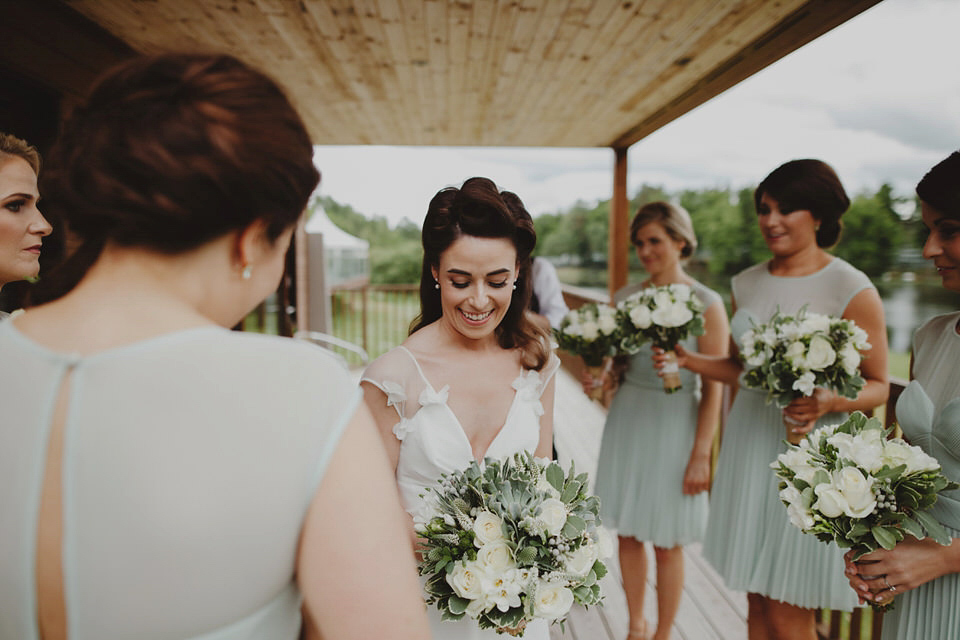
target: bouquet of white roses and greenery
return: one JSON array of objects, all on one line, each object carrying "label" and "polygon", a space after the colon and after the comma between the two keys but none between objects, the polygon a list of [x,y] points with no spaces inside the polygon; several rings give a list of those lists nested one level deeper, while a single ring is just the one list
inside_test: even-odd
[{"label": "bouquet of white roses and greenery", "polygon": [[612,554],[612,542],[599,523],[599,498],[587,495],[587,474],[564,473],[558,464],[521,452],[502,461],[487,458],[483,466],[475,462],[465,469],[446,476],[424,494],[424,511],[415,518],[415,528],[423,544],[419,572],[426,577],[427,603],[436,605],[445,619],[473,618],[482,627],[521,636],[526,623],[537,618],[563,622],[573,604],[591,605],[602,602],[599,580],[608,572],[602,560]]},{"label": "bouquet of white roses and greenery", "polygon": [[552,331],[560,348],[582,357],[597,384],[590,396],[594,399],[599,399],[602,395],[602,390],[599,385],[605,358],[617,355],[621,337],[615,309],[606,304],[588,303],[567,313],[562,320],[560,326]]},{"label": "bouquet of white roses and greenery", "polygon": [[[742,379],[746,387],[767,391],[767,402],[773,401],[782,409],[796,398],[813,394],[815,387],[829,388],[845,398],[855,398],[864,385],[864,379],[859,373],[861,352],[870,348],[866,332],[850,320],[812,313],[802,309],[796,316],[775,313],[768,323],[755,325],[742,335],[740,355],[748,368]],[[794,425],[785,417],[788,440],[794,444],[801,439],[791,432]]]},{"label": "bouquet of white roses and greenery", "polygon": [[629,296],[617,305],[618,318],[622,335],[620,350],[629,354],[635,354],[644,343],[648,342],[667,351],[668,361],[663,370],[664,389],[669,393],[681,389],[681,384],[673,350],[674,346],[691,335],[698,336],[704,334],[703,304],[687,284],[678,283],[655,287],[648,287]]},{"label": "bouquet of white roses and greenery", "polygon": [[771,464],[780,482],[780,498],[786,507],[792,524],[823,541],[855,550],[855,559],[878,548],[891,549],[908,534],[920,539],[928,536],[943,545],[949,544],[951,539],[937,520],[926,512],[936,501],[939,492],[960,487],[945,477],[937,460],[899,438],[889,438],[879,420],[855,411],[844,423],[819,428],[804,438],[798,446],[792,445]]}]

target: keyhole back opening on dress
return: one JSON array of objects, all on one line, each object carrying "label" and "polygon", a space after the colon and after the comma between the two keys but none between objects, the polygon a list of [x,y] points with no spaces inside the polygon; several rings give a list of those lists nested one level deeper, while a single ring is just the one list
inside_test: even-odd
[{"label": "keyhole back opening on dress", "polygon": [[43,640],[67,640],[67,617],[63,570],[63,470],[65,429],[72,373],[71,367],[65,373],[57,393],[48,439],[38,514],[35,561],[37,616],[39,636]]}]

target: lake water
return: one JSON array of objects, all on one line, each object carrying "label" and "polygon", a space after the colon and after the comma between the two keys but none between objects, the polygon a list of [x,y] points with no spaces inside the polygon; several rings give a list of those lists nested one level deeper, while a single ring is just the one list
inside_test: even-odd
[{"label": "lake water", "polygon": [[[888,333],[889,350],[904,353],[910,350],[913,333],[927,320],[936,315],[960,310],[960,294],[946,290],[941,286],[939,277],[932,273],[925,271],[917,274],[891,275],[875,281],[883,302]],[[576,285],[575,279],[581,281],[579,285],[595,291],[601,295],[606,295],[606,288],[596,286],[607,278],[604,270],[583,270],[561,269],[561,280]],[[724,296],[729,312],[729,278],[696,272],[694,268],[691,274]],[[630,282],[638,281],[645,276],[640,273],[630,273]]]}]

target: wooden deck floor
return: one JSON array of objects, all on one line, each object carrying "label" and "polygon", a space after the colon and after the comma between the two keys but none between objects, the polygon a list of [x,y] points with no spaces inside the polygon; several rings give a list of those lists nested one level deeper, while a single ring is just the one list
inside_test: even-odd
[{"label": "wooden deck floor", "polygon": [[[746,594],[728,591],[720,578],[700,555],[698,544],[685,548],[685,580],[683,597],[673,628],[672,639],[677,640],[741,640],[746,638]],[[561,367],[556,381],[555,440],[559,460],[565,468],[573,460],[578,470],[588,471],[594,477],[606,411],[582,394],[579,383]],[[551,640],[622,640],[626,637],[628,621],[625,597],[622,588],[618,561],[613,557],[608,564],[611,572],[603,581],[605,605],[587,610],[579,606],[572,612],[563,630],[557,625],[552,627]],[[648,545],[650,571],[645,605],[646,617],[652,629],[656,622],[656,596],[652,552]]]}]

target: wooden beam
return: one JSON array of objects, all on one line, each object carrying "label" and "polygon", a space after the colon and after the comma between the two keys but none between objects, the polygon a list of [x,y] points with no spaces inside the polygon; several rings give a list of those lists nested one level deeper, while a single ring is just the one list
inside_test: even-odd
[{"label": "wooden beam", "polygon": [[[738,83],[874,5],[881,0],[811,0],[802,7],[774,26],[748,46],[744,47],[737,53],[672,100],[662,105],[658,110],[611,141],[608,146],[616,148],[629,146]],[[672,68],[664,73],[676,73]]]},{"label": "wooden beam", "polygon": [[71,8],[53,0],[32,0],[28,2],[3,2],[0,7],[3,17],[4,45],[0,47],[0,67],[44,85],[65,96],[75,98],[84,96],[91,82],[109,67],[135,54],[132,48],[100,26]]},{"label": "wooden beam", "polygon": [[609,227],[608,260],[608,288],[611,301],[615,292],[627,284],[627,262],[629,221],[627,186],[627,147],[615,147],[614,152],[615,156],[613,190],[613,197],[611,201]]}]

